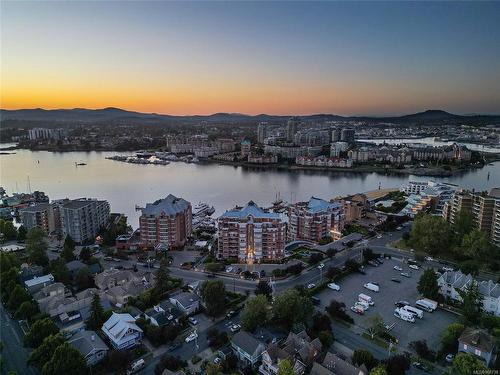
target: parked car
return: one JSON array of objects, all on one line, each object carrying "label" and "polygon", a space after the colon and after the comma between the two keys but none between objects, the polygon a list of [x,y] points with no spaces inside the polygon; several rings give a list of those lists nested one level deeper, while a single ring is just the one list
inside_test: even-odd
[{"label": "parked car", "polygon": [[425,259],[427,261],[434,261],[434,259],[432,257],[428,256],[426,256]]},{"label": "parked car", "polygon": [[429,370],[425,365],[419,362],[415,362],[414,361],[413,366],[416,368],[421,370],[425,372],[428,372]]},{"label": "parked car", "polygon": [[307,285],[307,289],[312,289],[316,287],[317,286],[313,283],[311,283]]},{"label": "parked car", "polygon": [[384,263],[384,259],[382,257],[378,257],[380,258],[377,258],[377,261],[382,264]]},{"label": "parked car", "polygon": [[213,363],[219,365],[222,361],[220,357],[216,357],[213,362],[215,362]]},{"label": "parked car", "polygon": [[130,367],[126,372],[127,375],[130,375],[136,372],[145,367],[146,363],[145,363],[144,359],[140,359],[132,363]]},{"label": "parked car", "polygon": [[229,311],[226,315],[226,319],[227,317],[228,319],[234,316],[235,315],[235,311],[233,310]]},{"label": "parked car", "polygon": [[236,324],[232,326],[231,326],[230,330],[232,333],[236,333],[237,332],[241,329],[241,325],[237,324]]},{"label": "parked car", "polygon": [[325,266],[324,263],[320,263],[318,266],[319,269],[325,268],[323,267]]},{"label": "parked car", "polygon": [[408,266],[410,267],[409,268],[416,270],[419,270],[419,267],[416,265],[412,264]]},{"label": "parked car", "polygon": [[454,356],[454,355],[450,353],[448,354],[447,354],[445,358],[446,362],[450,363],[453,362]]},{"label": "parked car", "polygon": [[371,260],[367,262],[369,263],[368,264],[375,267],[378,267],[379,265],[378,263],[372,260]]},{"label": "parked car", "polygon": [[399,271],[401,271],[399,272],[403,271],[402,267],[396,265],[396,266],[393,267],[394,270]]},{"label": "parked car", "polygon": [[447,271],[451,272],[455,270],[451,267],[445,266],[444,266],[442,268],[443,271]]},{"label": "parked car", "polygon": [[376,236],[377,239],[381,239],[382,238],[382,234],[381,236],[380,234]]},{"label": "parked car", "polygon": [[411,275],[409,273],[405,272],[401,272],[401,276],[408,277],[406,278],[411,278]]},{"label": "parked car", "polygon": [[311,298],[313,305],[317,306],[321,304],[321,300],[317,297],[316,296],[312,296]]},{"label": "parked car", "polygon": [[189,336],[186,337],[185,342],[188,343],[196,339],[198,336],[196,332],[192,332]]},{"label": "parked car", "polygon": [[261,270],[260,273],[260,278],[262,278],[266,276],[266,274],[265,270]]},{"label": "parked car", "polygon": [[364,311],[361,307],[355,306],[353,306],[349,309],[355,313],[359,315],[364,315]]},{"label": "parked car", "polygon": [[334,283],[329,283],[328,285],[328,289],[329,288],[336,291],[340,291],[341,289],[341,288],[338,284]]},{"label": "parked car", "polygon": [[196,319],[193,317],[189,317],[188,320],[192,325],[197,325],[198,323],[197,319]]},{"label": "parked car", "polygon": [[401,283],[401,280],[397,278],[391,278],[391,281],[398,283]]}]

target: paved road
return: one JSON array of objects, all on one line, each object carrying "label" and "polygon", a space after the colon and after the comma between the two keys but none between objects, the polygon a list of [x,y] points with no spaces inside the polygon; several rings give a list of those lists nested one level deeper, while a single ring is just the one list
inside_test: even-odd
[{"label": "paved road", "polygon": [[3,345],[2,358],[3,364],[1,373],[6,374],[10,371],[14,371],[19,375],[23,374],[34,375],[37,373],[32,367],[28,367],[26,363],[29,353],[23,346],[22,342],[23,334],[17,321],[10,318],[3,305],[0,304],[0,309],[1,329],[0,334]]}]

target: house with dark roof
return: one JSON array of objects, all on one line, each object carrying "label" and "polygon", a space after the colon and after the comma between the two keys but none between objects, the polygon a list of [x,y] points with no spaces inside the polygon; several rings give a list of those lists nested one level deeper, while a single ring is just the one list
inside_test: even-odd
[{"label": "house with dark roof", "polygon": [[365,365],[358,367],[334,354],[329,352],[327,352],[324,358],[321,362],[314,362],[311,370],[310,375],[368,375],[368,371]]},{"label": "house with dark roof", "polygon": [[92,366],[103,360],[106,356],[109,349],[102,339],[93,331],[88,331],[84,330],[77,333],[68,340],[68,343],[76,349],[82,354],[85,359],[88,366]]},{"label": "house with dark roof", "polygon": [[485,361],[485,365],[489,366],[496,362],[496,340],[484,330],[467,327],[459,338],[458,340],[459,344],[459,352],[463,352],[475,355]]},{"label": "house with dark roof", "polygon": [[307,365],[312,363],[315,359],[322,349],[322,345],[319,339],[317,338],[313,340],[309,337],[305,331],[302,331],[297,334],[290,332],[285,342],[283,349],[287,353],[292,356],[300,358],[301,362]]},{"label": "house with dark roof", "polygon": [[162,326],[170,324],[175,322],[178,323],[180,317],[185,315],[169,301],[165,300],[156,305],[152,308],[145,311],[144,314],[145,318],[150,320],[151,324],[157,326]]},{"label": "house with dark roof", "polygon": [[244,331],[240,331],[234,335],[231,339],[231,346],[234,352],[238,359],[246,365],[255,365],[260,359],[262,354],[265,349],[265,345],[250,334]]},{"label": "house with dark roof", "polygon": [[198,295],[194,293],[183,292],[169,298],[170,303],[176,307],[182,312],[187,315],[193,314],[199,309],[200,305],[200,299]]},{"label": "house with dark roof", "polygon": [[277,375],[278,373],[279,365],[282,360],[287,360],[293,365],[294,375],[300,375],[304,373],[306,368],[305,364],[301,362],[299,358],[297,358],[286,351],[282,349],[277,345],[272,342],[262,354],[262,363],[259,367],[259,372],[263,375]]}]

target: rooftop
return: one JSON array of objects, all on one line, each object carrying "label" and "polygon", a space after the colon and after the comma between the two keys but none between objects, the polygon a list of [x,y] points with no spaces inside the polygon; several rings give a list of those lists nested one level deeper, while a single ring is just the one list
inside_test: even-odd
[{"label": "rooftop", "polygon": [[279,214],[275,213],[270,213],[266,212],[252,201],[250,201],[245,207],[241,208],[235,208],[231,210],[227,211],[223,214],[222,214],[220,218],[230,218],[241,219],[246,218],[249,216],[260,218],[279,219]]},{"label": "rooftop", "polygon": [[108,347],[98,335],[93,331],[88,331],[84,330],[76,333],[68,342],[70,344],[78,350],[84,357],[91,353],[92,351],[97,350],[108,350]]},{"label": "rooftop", "polygon": [[495,346],[495,342],[492,336],[485,331],[481,329],[476,329],[469,327],[467,327],[459,338],[458,341],[474,347],[479,349],[485,352],[491,352]]},{"label": "rooftop", "polygon": [[190,203],[182,198],[178,198],[171,194],[169,194],[166,198],[158,200],[153,203],[148,203],[145,208],[142,209],[142,214],[145,215],[159,216],[162,215],[172,216],[182,212],[186,210],[190,207]]}]

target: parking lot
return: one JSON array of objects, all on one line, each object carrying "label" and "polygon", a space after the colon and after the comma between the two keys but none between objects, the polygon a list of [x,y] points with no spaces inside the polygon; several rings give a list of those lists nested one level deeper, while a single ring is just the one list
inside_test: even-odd
[{"label": "parking lot", "polygon": [[[394,258],[385,260],[383,264],[377,267],[365,266],[366,275],[358,274],[352,274],[343,279],[338,284],[342,287],[340,292],[327,289],[316,295],[321,301],[321,309],[329,304],[331,300],[337,300],[345,303],[348,312],[354,319],[356,328],[360,331],[370,326],[369,317],[378,314],[382,317],[386,325],[396,324],[390,333],[399,339],[399,348],[404,351],[410,342],[418,340],[426,340],[430,348],[437,350],[440,340],[440,335],[446,326],[457,320],[457,316],[453,314],[439,309],[431,313],[424,312],[423,320],[416,318],[414,323],[404,321],[394,316],[395,302],[404,300],[413,305],[419,297],[416,285],[424,269],[414,270],[410,269],[401,259]],[[362,316],[356,314],[349,309],[358,299],[360,292],[372,297],[375,304],[368,309]],[[365,289],[363,285],[369,282],[379,283],[380,289],[378,293]],[[403,271],[411,274],[411,278],[402,277],[399,271],[392,269],[396,265],[402,267]],[[390,281],[393,277],[400,279],[400,283]]]}]

